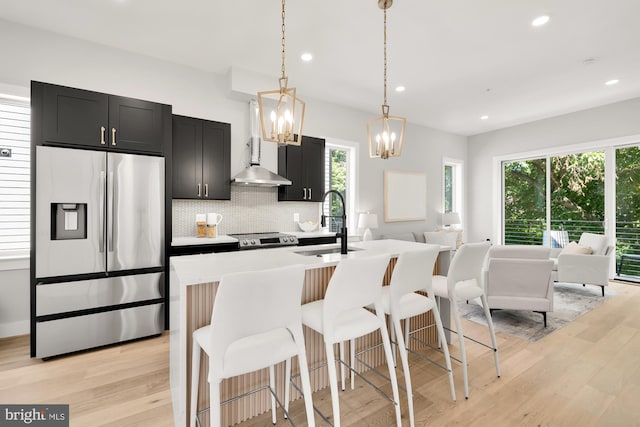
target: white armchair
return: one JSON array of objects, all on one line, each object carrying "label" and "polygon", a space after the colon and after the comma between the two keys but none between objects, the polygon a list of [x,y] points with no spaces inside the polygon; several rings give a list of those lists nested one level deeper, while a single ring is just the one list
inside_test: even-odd
[{"label": "white armchair", "polygon": [[[611,267],[611,254],[613,253],[614,247],[608,243],[607,237],[603,235],[583,232],[577,245],[570,245],[558,252],[555,282],[560,282],[579,283],[600,286],[602,289],[602,294],[604,297],[604,287],[608,285]],[[574,253],[581,251],[588,253]]]},{"label": "white armchair", "polygon": [[488,255],[487,266],[485,271],[484,284],[490,311],[501,309],[518,310],[529,310],[542,313],[545,328],[547,324],[546,312],[553,311],[553,279],[552,275],[554,262],[549,257],[550,249],[538,246],[530,246],[511,245],[507,246],[493,246]]}]

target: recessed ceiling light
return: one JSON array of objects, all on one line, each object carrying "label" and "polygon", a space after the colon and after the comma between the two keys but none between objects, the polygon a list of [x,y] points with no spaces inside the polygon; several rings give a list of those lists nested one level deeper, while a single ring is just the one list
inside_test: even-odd
[{"label": "recessed ceiling light", "polygon": [[395,90],[397,91],[395,92],[404,92],[406,90],[405,86],[397,86]]},{"label": "recessed ceiling light", "polygon": [[609,86],[615,85],[615,84],[619,83],[619,80],[617,79],[611,79],[613,80],[606,81],[605,84]]},{"label": "recessed ceiling light", "polygon": [[482,120],[486,120],[490,117],[488,115],[484,115],[479,118]]},{"label": "recessed ceiling light", "polygon": [[304,53],[301,55],[301,59],[306,62],[308,62],[312,60],[313,59],[313,55],[310,53]]},{"label": "recessed ceiling light", "polygon": [[550,19],[551,18],[547,15],[543,15],[534,19],[531,24],[532,26],[537,27],[542,26],[548,23]]}]

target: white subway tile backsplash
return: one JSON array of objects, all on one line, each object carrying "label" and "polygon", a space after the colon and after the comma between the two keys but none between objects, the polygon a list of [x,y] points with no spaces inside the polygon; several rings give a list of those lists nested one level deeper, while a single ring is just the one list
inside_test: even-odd
[{"label": "white subway tile backsplash", "polygon": [[278,202],[278,192],[277,187],[260,187],[231,185],[231,201],[217,200],[192,200],[174,199],[172,203],[173,229],[173,237],[187,237],[196,235],[195,215],[212,212],[220,213],[224,217],[217,230],[219,234],[248,233],[282,231],[298,231],[297,225],[293,220],[293,213],[299,213],[301,222],[310,221],[319,221],[320,213],[320,203],[308,202]]}]

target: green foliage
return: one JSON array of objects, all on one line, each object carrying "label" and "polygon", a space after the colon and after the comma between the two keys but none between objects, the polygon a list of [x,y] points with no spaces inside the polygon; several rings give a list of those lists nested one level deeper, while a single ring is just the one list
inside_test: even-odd
[{"label": "green foliage", "polygon": [[452,212],[453,208],[453,167],[450,165],[445,165],[444,170],[444,213]]},{"label": "green foliage", "polygon": [[510,220],[544,220],[546,216],[546,204],[545,200],[546,196],[546,159],[533,159],[535,160],[518,161],[505,164],[504,173],[504,199],[505,219]]},{"label": "green foliage", "polygon": [[617,211],[616,213],[618,222],[632,222],[640,220],[640,147],[628,147],[616,150],[616,199]]},{"label": "green foliage", "polygon": [[[551,221],[563,220],[604,221],[604,153],[600,151],[552,157],[550,174],[551,192]],[[505,219],[546,220],[546,159],[534,159],[524,161],[512,162],[505,165]]]}]

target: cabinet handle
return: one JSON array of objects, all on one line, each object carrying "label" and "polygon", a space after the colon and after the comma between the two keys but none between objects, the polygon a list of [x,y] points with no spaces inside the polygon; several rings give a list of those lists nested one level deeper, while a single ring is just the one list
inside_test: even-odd
[{"label": "cabinet handle", "polygon": [[307,198],[307,189],[305,188],[303,188],[303,200],[306,200]]},{"label": "cabinet handle", "polygon": [[106,129],[103,125],[101,128],[101,145],[105,145],[105,133]]},{"label": "cabinet handle", "polygon": [[312,198],[312,188],[309,188],[308,191],[309,191],[308,194],[308,199],[311,200]]},{"label": "cabinet handle", "polygon": [[116,127],[112,128],[112,145],[115,146],[116,144],[116,128],[114,128]]},{"label": "cabinet handle", "polygon": [[199,182],[197,185],[197,196],[200,197],[201,197],[201,185]]},{"label": "cabinet handle", "polygon": [[206,197],[210,196],[208,194],[208,184],[205,184],[204,188],[205,188],[204,196]]}]

